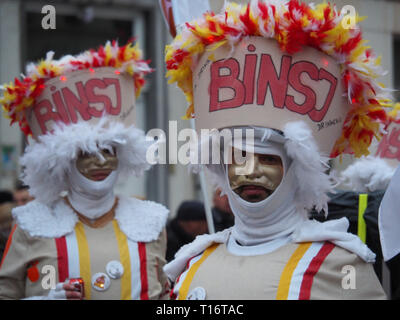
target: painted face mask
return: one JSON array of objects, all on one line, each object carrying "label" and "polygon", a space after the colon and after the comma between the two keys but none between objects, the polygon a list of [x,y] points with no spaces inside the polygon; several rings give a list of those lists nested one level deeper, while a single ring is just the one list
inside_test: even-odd
[{"label": "painted face mask", "polygon": [[[278,155],[266,154],[251,154],[247,153],[246,157],[251,163],[237,164],[233,155],[233,163],[228,166],[228,176],[231,189],[244,200],[250,202],[259,202],[264,200],[270,196],[277,188],[281,182],[284,174],[283,164],[281,159]],[[246,174],[237,174],[245,166],[247,166]]]},{"label": "painted face mask", "polygon": [[116,150],[110,151],[106,149],[99,150],[101,157],[97,154],[86,154],[81,152],[76,160],[72,165],[68,176],[69,182],[69,193],[68,197],[70,202],[75,209],[83,215],[91,219],[97,218],[110,210],[115,202],[115,196],[113,190],[118,177],[118,160]]},{"label": "painted face mask", "polygon": [[293,200],[296,188],[296,181],[291,160],[286,153],[281,136],[274,133],[268,136],[269,131],[264,129],[255,130],[254,141],[249,143],[243,140],[231,146],[237,150],[250,152],[249,154],[243,153],[232,157],[232,163],[223,163],[225,179],[223,187],[228,197],[230,205],[235,217],[235,223],[232,230],[232,235],[235,240],[242,245],[255,245],[290,234],[303,219],[302,215],[298,214]]},{"label": "painted face mask", "polygon": [[76,166],[79,172],[85,177],[90,180],[95,181],[102,181],[106,179],[110,175],[112,171],[116,170],[118,166],[118,159],[116,155],[115,148],[112,153],[108,149],[104,149],[100,151],[103,158],[104,159],[100,159],[97,155],[93,154],[80,153],[76,161]]}]

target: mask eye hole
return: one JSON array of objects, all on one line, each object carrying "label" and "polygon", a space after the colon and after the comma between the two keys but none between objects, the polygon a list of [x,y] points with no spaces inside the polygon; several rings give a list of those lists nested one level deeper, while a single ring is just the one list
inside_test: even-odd
[{"label": "mask eye hole", "polygon": [[106,148],[101,150],[101,151],[103,155],[112,156],[116,154],[116,150],[115,147],[112,147],[112,151],[111,152],[108,148],[107,150]]},{"label": "mask eye hole", "polygon": [[83,151],[79,151],[78,158],[87,158],[91,156],[92,155],[88,153]]},{"label": "mask eye hole", "polygon": [[248,153],[244,150],[240,150],[233,148],[232,149],[232,159],[235,160],[236,160],[236,157],[240,155],[242,159],[245,158],[246,158],[247,154]]},{"label": "mask eye hole", "polygon": [[259,161],[260,163],[266,165],[282,165],[282,161],[280,157],[276,155],[260,154],[258,155]]}]

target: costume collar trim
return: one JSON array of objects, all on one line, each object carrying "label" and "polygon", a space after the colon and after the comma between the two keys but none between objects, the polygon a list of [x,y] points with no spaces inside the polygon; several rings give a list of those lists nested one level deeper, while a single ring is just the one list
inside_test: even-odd
[{"label": "costume collar trim", "polygon": [[[69,207],[65,201],[61,199],[50,206],[43,204],[36,200],[33,201],[24,206],[18,207],[13,209],[13,216],[17,224],[32,237],[57,238],[65,235],[73,231],[75,226],[79,219],[76,213]],[[130,240],[138,242],[149,242],[157,239],[165,226],[168,216],[169,210],[162,205],[154,202],[127,197],[119,197],[119,203],[115,210],[115,217],[121,230]]]},{"label": "costume collar trim", "polygon": [[242,246],[238,244],[232,235],[230,235],[228,240],[226,244],[227,250],[232,254],[238,256],[251,256],[262,255],[270,253],[278,249],[291,241],[290,236],[284,236],[264,243],[256,245],[248,246]]}]

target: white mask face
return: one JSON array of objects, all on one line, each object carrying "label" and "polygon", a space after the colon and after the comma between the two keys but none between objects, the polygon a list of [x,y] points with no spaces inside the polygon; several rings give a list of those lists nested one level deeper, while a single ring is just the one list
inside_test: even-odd
[{"label": "white mask face", "polygon": [[110,173],[118,168],[118,160],[115,149],[114,147],[112,151],[105,149],[101,150],[100,152],[102,159],[96,154],[92,154],[80,153],[76,161],[76,166],[79,172],[87,178],[94,181],[101,181],[107,178],[110,174]]},{"label": "white mask face", "polygon": [[[256,139],[254,143],[254,167],[247,171],[248,175],[236,175],[237,171],[234,166],[229,164],[224,165],[225,177],[225,185],[224,189],[228,197],[230,205],[235,216],[235,224],[232,231],[233,238],[243,245],[257,245],[280,237],[289,235],[304,218],[296,210],[294,203],[294,192],[296,189],[296,179],[294,176],[291,161],[286,154],[283,144]],[[259,185],[266,190],[262,192],[253,191],[250,187],[246,192],[237,189],[246,185],[246,183],[253,185]],[[250,155],[247,159],[251,159]]]},{"label": "white mask face", "polygon": [[[115,203],[115,196],[113,190],[118,178],[119,173],[118,168],[115,170],[111,170],[106,176],[105,171],[101,172],[101,162],[100,160],[91,159],[93,156],[78,158],[75,163],[71,163],[71,169],[68,177],[70,184],[69,193],[68,197],[71,204],[79,213],[91,219],[96,219],[109,211]],[[88,178],[80,172],[84,167],[92,169],[87,172],[88,175],[90,171],[93,176],[101,177],[102,179],[93,180]],[[109,169],[119,162],[113,160],[107,161],[102,162]],[[89,166],[82,166],[82,162],[86,163]],[[80,163],[79,168],[80,166],[80,171],[77,164]]]},{"label": "white mask face", "polygon": [[234,159],[236,158],[232,156],[233,163],[228,166],[228,176],[231,189],[244,200],[253,203],[262,201],[269,197],[278,187],[283,179],[284,171],[282,161],[280,156],[271,154],[246,154],[246,158],[253,163],[249,166],[250,168],[246,174],[236,174],[240,171],[239,169],[244,167],[247,164],[237,164]]}]

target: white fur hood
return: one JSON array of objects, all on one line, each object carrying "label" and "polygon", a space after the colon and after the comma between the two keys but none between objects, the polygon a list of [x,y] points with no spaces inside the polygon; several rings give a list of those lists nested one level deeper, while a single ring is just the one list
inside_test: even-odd
[{"label": "white fur hood", "polygon": [[[72,209],[61,199],[50,206],[43,204],[35,200],[24,206],[14,208],[12,212],[17,224],[32,237],[37,237],[54,238],[61,237],[73,231],[75,225],[78,221],[78,217]],[[120,228],[129,239],[139,242],[148,242],[156,240],[166,224],[169,210],[162,205],[152,201],[142,200],[121,196],[114,214]]]}]

